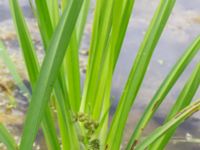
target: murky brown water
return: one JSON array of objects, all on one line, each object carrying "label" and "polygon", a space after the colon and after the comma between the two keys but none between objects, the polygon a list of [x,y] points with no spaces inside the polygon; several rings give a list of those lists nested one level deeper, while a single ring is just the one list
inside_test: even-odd
[{"label": "murky brown water", "polygon": [[[136,123],[151,98],[173,65],[192,41],[200,32],[200,0],[193,0],[189,2],[188,0],[177,0],[177,3],[162,36],[154,54],[144,81],[128,121],[124,141],[126,142]],[[138,48],[142,40],[147,27],[159,0],[154,0],[150,1],[146,0],[137,0],[135,6],[129,26],[126,37],[114,77],[113,84],[112,94],[115,98],[113,109],[117,105],[117,101],[123,88],[131,67]],[[0,39],[4,41],[11,55],[14,55],[18,68],[22,75],[26,80],[26,73],[24,73],[24,69],[18,44],[16,40],[16,35],[10,18],[7,0],[0,0]],[[181,125],[167,148],[170,150],[195,150],[200,149],[200,144],[196,143],[197,144],[186,142],[187,137],[191,135],[194,139],[200,139],[200,128],[199,113],[198,113]],[[9,113],[5,108],[8,104],[8,100],[5,93],[0,92],[0,121],[8,124],[10,130],[16,135],[20,135],[24,116],[24,112],[27,105],[26,99],[19,95],[17,89],[14,94],[17,95],[17,100],[19,104],[13,113]],[[200,55],[198,54],[184,73],[166,99],[145,131],[145,135],[162,124],[162,122],[170,107],[173,104],[181,89],[194,67],[200,59]],[[33,39],[36,44],[38,54],[42,59],[42,49],[39,35],[37,30],[37,26],[34,20],[26,0],[20,0],[28,22],[30,30],[33,36]],[[87,50],[88,48],[91,29],[92,15],[92,11],[91,11],[85,33],[85,37],[82,45],[82,49]],[[0,84],[6,84],[11,81],[6,70],[1,65]],[[86,64],[86,56],[80,55],[81,63],[83,67],[82,72]],[[194,99],[199,98],[200,96],[200,92],[199,90]],[[38,136],[38,141],[42,141],[40,136]]]}]

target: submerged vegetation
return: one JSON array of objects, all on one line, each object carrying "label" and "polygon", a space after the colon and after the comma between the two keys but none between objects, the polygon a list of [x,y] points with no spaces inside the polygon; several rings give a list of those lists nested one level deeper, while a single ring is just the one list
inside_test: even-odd
[{"label": "submerged vegetation", "polygon": [[[96,4],[93,23],[86,77],[82,92],[81,87],[81,79],[79,63],[79,51],[90,6],[90,0],[40,0],[30,1],[30,5],[38,24],[45,52],[45,54],[42,64],[39,63],[38,57],[22,11],[17,0],[9,0],[11,12],[17,33],[19,43],[23,54],[24,60],[32,89],[32,92],[25,86],[13,63],[10,59],[2,42],[0,44],[0,53],[12,75],[16,84],[27,97],[30,103],[27,111],[20,143],[17,143],[14,138],[2,123],[0,123],[0,141],[6,145],[9,150],[31,150],[39,129],[41,128],[45,138],[47,148],[51,150],[77,150],[81,149],[98,150],[102,149],[107,150],[117,150],[121,148],[124,130],[127,120],[129,114],[139,91],[152,56],[175,4],[176,0],[161,0],[150,23],[132,66],[130,73],[113,117],[109,123],[110,110],[112,103],[111,99],[112,79],[125,36],[132,12],[134,4],[134,0],[96,0]],[[185,85],[167,116],[162,126],[161,126],[145,137],[142,136],[144,130],[167,95],[188,65],[199,52],[200,46],[200,36],[198,36],[185,51],[168,74],[144,111],[125,149],[130,150],[159,149],[164,149],[180,124],[194,113],[200,110],[200,100],[191,102],[198,89],[200,81],[200,64],[199,60]]]}]

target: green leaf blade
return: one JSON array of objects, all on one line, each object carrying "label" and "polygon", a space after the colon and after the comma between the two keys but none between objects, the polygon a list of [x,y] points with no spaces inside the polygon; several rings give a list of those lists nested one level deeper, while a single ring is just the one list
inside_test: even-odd
[{"label": "green leaf blade", "polygon": [[22,138],[21,142],[20,147],[21,150],[31,149],[34,140],[39,127],[40,122],[42,118],[44,112],[44,108],[47,106],[48,100],[52,91],[53,86],[55,81],[64,56],[66,50],[70,41],[71,35],[73,31],[79,12],[82,4],[82,1],[74,0],[72,4],[70,5],[70,9],[65,12],[62,17],[64,17],[63,18],[59,24],[48,49],[49,49],[47,54],[46,55],[44,60],[36,87],[33,93],[33,95],[30,106],[29,107],[26,119]]},{"label": "green leaf blade", "polygon": [[159,6],[153,18],[146,34],[143,42],[140,48],[136,58],[134,62],[133,66],[124,90],[121,97],[114,116],[109,133],[107,139],[107,145],[108,149],[119,149],[121,143],[123,132],[129,112],[136,97],[147,69],[149,63],[152,55],[159,39],[166,23],[170,14],[175,3],[175,0],[169,0],[165,1],[161,1]]},{"label": "green leaf blade", "polygon": [[132,135],[131,139],[128,144],[129,150],[135,142],[136,141],[138,141],[144,128],[145,128],[147,124],[152,117],[155,112],[166,96],[170,90],[176,82],[185,69],[191,61],[193,57],[197,54],[200,48],[200,37],[198,37],[188,48],[185,52],[177,62],[172,69],[166,78],[163,82],[151,101],[145,110],[145,111],[135,129],[133,134]]},{"label": "green leaf blade", "polygon": [[7,146],[8,150],[17,150],[18,147],[13,137],[1,122],[0,124],[0,141],[2,142]]},{"label": "green leaf blade", "polygon": [[[179,98],[178,96],[177,100],[170,111],[165,120],[165,124],[168,121],[180,111],[191,103],[193,97],[198,89],[200,82],[200,75],[199,77],[200,71],[200,62],[196,67],[191,76],[188,80],[183,89],[179,95]],[[163,149],[171,138],[176,130],[177,127],[176,126],[171,130],[170,130],[161,138],[153,144],[152,144],[151,148],[152,150],[157,149]]]},{"label": "green leaf blade", "polygon": [[19,86],[20,90],[24,93],[30,94],[28,89],[27,88],[24,84],[21,77],[20,76],[15,66],[15,65],[11,59],[2,41],[0,41],[0,56],[9,70],[17,86]]},{"label": "green leaf blade", "polygon": [[28,27],[27,26],[18,2],[17,0],[9,0],[10,4],[10,8],[16,28],[19,42],[22,49],[23,54],[24,56],[26,67],[27,68],[29,77],[31,82],[34,83],[36,82],[38,73],[38,67],[39,65],[32,41],[30,35],[28,31]]},{"label": "green leaf blade", "polygon": [[[19,3],[17,0],[10,0],[10,7],[13,18],[17,32],[19,42],[21,46],[23,54],[25,61],[26,67],[28,71],[28,74],[29,76],[32,89],[34,89],[35,84],[39,73],[39,65],[35,50],[32,42],[31,37],[28,31],[27,25],[26,25],[24,17],[20,8]],[[54,124],[54,122],[51,115],[51,111],[49,107],[47,107],[45,112],[45,116],[43,121],[42,122],[42,126],[46,141],[47,141],[47,144],[52,144],[48,147],[51,147],[55,149],[59,149],[59,143],[56,134],[56,130]],[[50,134],[54,136],[49,137]],[[51,124],[48,123],[51,122]]]},{"label": "green leaf blade", "polygon": [[188,106],[175,116],[172,119],[162,126],[158,128],[149,135],[140,143],[139,143],[137,147],[135,147],[135,150],[142,150],[146,149],[149,145],[156,141],[157,139],[163,135],[168,131],[171,129],[173,129],[174,126],[178,126],[179,125],[185,120],[196,112],[200,110],[200,102],[199,100],[193,103],[189,106]]}]

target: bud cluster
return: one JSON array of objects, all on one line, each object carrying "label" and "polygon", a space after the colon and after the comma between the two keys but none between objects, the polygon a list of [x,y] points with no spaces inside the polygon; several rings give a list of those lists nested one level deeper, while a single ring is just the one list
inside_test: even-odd
[{"label": "bud cluster", "polygon": [[99,123],[91,118],[91,117],[84,113],[79,113],[74,117],[74,121],[77,122],[78,122],[83,125],[84,129],[86,130],[86,134],[84,138],[84,136],[79,136],[83,138],[80,138],[83,143],[84,139],[87,139],[88,142],[87,142],[89,146],[90,149],[88,150],[99,150],[100,148],[100,144],[99,139],[96,139],[92,138],[92,136],[95,132],[97,129],[99,125]]}]

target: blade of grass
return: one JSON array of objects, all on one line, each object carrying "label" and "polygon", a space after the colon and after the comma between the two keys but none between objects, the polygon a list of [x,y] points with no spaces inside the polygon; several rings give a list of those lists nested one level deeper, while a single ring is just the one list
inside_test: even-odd
[{"label": "blade of grass", "polygon": [[[86,74],[86,78],[84,86],[83,94],[81,102],[80,112],[84,112],[86,108],[86,104],[87,94],[88,90],[89,78],[88,76],[90,75],[90,71],[89,71],[90,69],[91,61],[94,54],[93,54],[95,50],[93,49],[95,49],[95,45],[98,38],[98,33],[101,28],[100,27],[101,23],[100,25],[100,14],[102,5],[103,1],[101,1],[97,0],[96,5],[94,19],[93,24],[92,39],[91,37],[90,52],[88,62],[87,72]],[[91,105],[89,104],[87,104],[87,105]]]},{"label": "blade of grass", "polygon": [[188,106],[179,113],[176,115],[165,124],[162,126],[158,128],[149,135],[140,143],[138,145],[135,149],[136,150],[144,150],[151,144],[170,130],[173,129],[174,126],[177,126],[181,124],[185,120],[196,112],[200,110],[200,101],[197,101]]},{"label": "blade of grass", "polygon": [[37,18],[40,31],[42,37],[43,43],[45,49],[45,51],[48,46],[49,42],[51,39],[54,29],[53,26],[54,28],[53,22],[51,22],[51,18],[50,13],[48,7],[47,1],[45,0],[35,0],[37,16],[36,16]]},{"label": "blade of grass", "polygon": [[170,15],[175,2],[175,0],[167,0],[165,1],[161,1],[152,20],[149,28],[148,29],[143,42],[140,48],[134,63],[125,88],[120,99],[120,101],[118,105],[111,124],[110,130],[107,137],[106,147],[109,149],[119,149],[121,143],[123,132],[129,112],[136,97],[142,82],[145,74],[152,55],[159,39],[167,21],[169,16]]},{"label": "blade of grass", "polygon": [[[76,143],[76,134],[73,128],[73,126],[71,122],[72,118],[71,119],[71,114],[67,111],[65,110],[71,110],[70,107],[69,103],[68,105],[69,97],[68,99],[67,89],[65,85],[64,72],[65,71],[61,70],[57,82],[56,80],[56,84],[54,88],[55,90],[55,94],[57,99],[56,102],[58,114],[58,118],[61,136],[62,141],[62,145],[63,149],[71,149],[71,148],[74,144],[78,146],[78,143]],[[47,1],[45,2],[40,1],[36,1],[36,5],[38,14],[37,16],[38,22],[41,22],[40,27],[41,36],[45,31],[47,33],[45,39],[43,39],[44,45],[49,45],[49,43],[54,29],[53,22],[51,21],[49,16],[51,16],[48,9],[47,8]],[[45,23],[43,19],[44,18],[46,18],[46,22]],[[44,13],[44,9],[45,7],[45,12],[47,13]],[[47,22],[50,22],[49,25]],[[48,26],[48,28],[45,27]],[[51,30],[46,30],[49,29]],[[48,42],[48,43],[44,43],[47,42]],[[45,49],[46,51],[46,46]]]},{"label": "blade of grass", "polygon": [[64,60],[64,64],[66,75],[67,88],[68,90],[70,104],[72,111],[76,113],[77,112],[79,111],[81,98],[81,94],[80,77],[79,60],[79,51],[77,43],[76,35],[75,32],[72,35],[72,37]]},{"label": "blade of grass", "polygon": [[[72,35],[72,37],[68,48],[67,53],[64,60],[64,70],[66,77],[66,82],[67,86],[69,95],[69,99],[72,110],[75,113],[79,112],[81,95],[80,76],[79,57],[78,52],[79,54],[80,41],[78,41],[77,35],[78,36],[80,36],[79,39],[80,40],[83,34],[83,30],[86,22],[88,9],[89,9],[90,0],[87,0],[83,2],[83,5],[77,21],[76,26]],[[62,9],[63,9],[69,5],[72,1],[73,0],[70,0],[64,3],[63,4]]]},{"label": "blade of grass", "polygon": [[[134,0],[129,0],[124,2],[125,7],[121,7],[122,4],[120,0],[119,0],[115,2],[113,10],[113,14],[115,14],[112,18],[112,31],[108,43],[109,41],[109,47],[105,50],[109,52],[104,56],[106,57],[105,62],[101,63],[102,69],[102,70],[99,74],[100,77],[97,89],[97,93],[95,99],[96,100],[93,112],[94,119],[98,120],[102,110],[103,104],[110,100],[110,94],[112,78],[112,73],[113,75],[115,65],[117,61],[118,55],[119,55],[122,44],[130,17],[134,3]],[[108,94],[103,94],[106,92]]]},{"label": "blade of grass", "polygon": [[68,0],[61,0],[61,8],[63,11],[66,6],[67,6]]},{"label": "blade of grass", "polygon": [[[81,95],[80,77],[79,60],[79,55],[78,57],[79,50],[79,46],[77,42],[77,38],[76,35],[77,31],[77,27],[75,28],[72,35],[68,49],[64,59],[63,66],[63,70],[65,77],[65,84],[66,82],[69,98],[69,103],[73,112],[76,113],[79,111]],[[68,2],[69,3],[73,2],[70,0],[65,3],[63,3],[62,8],[62,12],[64,9],[64,8],[68,7]],[[83,2],[83,5],[77,21],[78,22],[79,21],[83,18],[80,19],[80,15],[84,6],[85,2]],[[76,24],[76,25],[77,26],[77,23]]]},{"label": "blade of grass", "polygon": [[46,0],[46,2],[48,6],[49,11],[51,20],[53,27],[54,29],[56,27],[59,20],[60,15],[59,14],[59,1],[57,0]]},{"label": "blade of grass", "polygon": [[[30,96],[30,92],[24,84],[21,79],[18,73],[17,72],[15,67],[12,61],[9,57],[9,56],[3,47],[4,50],[3,55],[7,65],[9,69],[13,76],[16,83],[23,92],[23,93],[27,93],[28,95],[29,98]],[[44,135],[45,133],[45,137],[51,137],[51,140],[54,135],[55,137],[56,136],[56,132],[55,131],[53,132],[51,131],[50,133],[48,129],[50,125],[55,121],[51,120],[50,116],[51,114],[50,109],[45,110],[50,112],[47,112],[48,115],[45,115],[44,120],[45,123],[43,123],[43,130],[45,130]],[[50,140],[47,140],[47,142],[50,142],[51,141]],[[11,97],[11,99],[14,99],[14,97]],[[56,143],[53,143],[53,145],[56,145]],[[0,40],[0,44],[1,46],[1,42]],[[49,117],[48,119],[45,117]],[[57,143],[58,145],[58,141],[57,139]],[[51,143],[53,141],[55,140],[52,140]],[[10,94],[12,93],[10,92],[9,92]],[[47,125],[48,123],[48,127]],[[52,126],[51,128],[53,128]],[[53,135],[51,135],[52,133]],[[15,102],[14,103],[15,105]],[[52,148],[52,145],[51,146]]]},{"label": "blade of grass", "polygon": [[47,107],[45,108],[44,117],[43,117],[41,125],[44,135],[48,149],[53,150],[60,150],[60,146],[59,141],[57,137],[57,134],[54,122],[55,121],[53,117],[53,115],[51,111],[51,110],[47,104]]},{"label": "blade of grass", "polygon": [[18,147],[13,137],[1,122],[0,124],[0,141],[6,145],[8,150],[17,150],[18,148]]},{"label": "blade of grass", "polygon": [[[94,108],[92,105],[90,106],[91,110],[93,117],[93,119],[97,120],[97,121],[101,119],[102,117],[105,118],[100,132],[99,137],[102,147],[104,147],[105,141],[105,137],[107,133],[107,129],[108,123],[109,113],[106,113],[107,109],[105,108],[109,107],[110,103],[110,91],[112,79],[113,67],[113,63],[117,63],[112,61],[114,57],[116,50],[116,49],[115,45],[119,44],[119,49],[121,49],[122,42],[123,40],[130,16],[134,1],[123,1],[123,4],[122,3],[121,1],[118,1],[114,3],[114,9],[111,9],[110,14],[111,19],[109,20],[113,20],[113,24],[112,24],[108,22],[108,23],[113,26],[109,26],[110,30],[112,29],[111,35],[107,34],[111,37],[107,37],[106,41],[104,36],[103,39],[99,37],[95,37],[96,32],[102,33],[101,32],[103,31],[98,31],[100,27],[97,28],[96,23],[99,22],[106,22],[102,20],[104,16],[105,17],[109,16],[109,12],[107,15],[103,16],[103,15],[99,16],[99,20],[94,21],[93,36],[93,37],[98,38],[100,40],[92,38],[93,42],[91,45],[93,45],[93,46],[90,47],[96,47],[93,44],[95,44],[94,40],[98,41],[105,40],[104,48],[105,50],[100,49],[100,50],[102,57],[99,64],[100,65],[100,69],[98,73],[96,78],[100,78],[96,82],[96,84],[93,84],[93,92],[97,93],[93,93],[95,102],[94,103]],[[97,12],[100,11],[100,4],[104,4],[102,6],[106,5],[101,2],[99,2],[97,5],[96,9],[95,18],[101,13]],[[90,54],[90,60],[92,59],[96,60],[99,59],[99,54],[98,56],[95,52],[92,54]],[[122,37],[118,37],[119,33],[120,33],[123,32]],[[121,45],[117,42],[121,40]],[[96,50],[91,48],[91,51],[96,51]],[[96,43],[98,48],[100,44]],[[106,117],[104,116],[105,112],[107,116]],[[116,15],[112,16],[112,13]],[[121,7],[122,4],[124,7]],[[96,90],[94,88],[95,86]],[[100,12],[103,13],[105,12]]]},{"label": "blade of grass", "polygon": [[[65,72],[67,79],[67,84],[70,102],[71,107],[72,109],[75,113],[79,111],[80,107],[81,97],[80,75],[79,58],[78,54],[79,52],[79,48],[81,43],[81,39],[83,34],[83,32],[86,22],[90,4],[90,0],[85,0],[81,9],[74,32],[71,39],[70,43],[66,56],[64,60],[65,64],[64,66],[65,68]],[[63,5],[68,5],[65,3],[63,3]],[[67,3],[71,2],[72,1],[67,1]],[[62,6],[63,9],[66,6]]]},{"label": "blade of grass", "polygon": [[87,19],[88,14],[90,6],[90,2],[91,4],[90,0],[85,0],[82,7],[79,17],[76,27],[76,31],[77,29],[76,34],[78,47],[80,47],[81,42],[85,26]]},{"label": "blade of grass", "polygon": [[[79,145],[75,129],[74,127],[73,118],[72,119],[73,114],[71,114],[71,108],[68,106],[71,106],[67,103],[69,102],[68,97],[66,98],[64,98],[62,93],[59,90],[60,86],[59,86],[58,82],[56,82],[55,87],[55,94],[57,98],[56,105],[58,113],[58,116],[59,126],[62,142],[62,148],[65,149],[79,149]],[[65,99],[66,101],[66,102],[64,101]]]},{"label": "blade of grass", "polygon": [[[64,73],[66,77],[66,83],[69,96],[69,101],[71,108],[74,113],[76,113],[79,111],[81,95],[80,78],[79,59],[78,52],[79,54],[79,46],[78,46],[76,34],[77,30],[77,24],[76,22],[76,26],[73,32],[68,49],[64,59],[63,66]],[[70,3],[72,3],[72,0],[68,0],[65,6],[62,6],[62,9],[67,8]],[[80,13],[77,22],[80,20],[80,16],[81,12]],[[81,11],[83,8],[82,6],[82,8]],[[84,5],[84,2],[83,3]]]},{"label": "blade of grass", "polygon": [[[103,107],[102,104],[104,102],[105,94],[106,96],[105,92],[107,93],[108,97],[108,101],[109,101],[109,96],[112,78],[112,71],[113,65],[111,57],[114,52],[114,51],[109,50],[107,45],[108,45],[110,38],[111,37],[107,37],[103,44],[102,48],[98,50],[97,48],[97,52],[98,51],[100,50],[102,56],[102,57],[99,64],[99,70],[97,74],[96,75],[96,79],[98,79],[98,81],[96,81],[96,86],[94,83],[93,85],[96,89],[92,92],[96,92],[92,94],[96,97],[92,98],[95,99],[94,103],[94,107],[92,104],[91,106],[91,110],[93,117],[95,120],[99,120],[101,118],[99,118]],[[109,16],[108,21],[107,19],[108,29],[106,29],[110,32],[111,31],[113,14],[114,13],[113,8],[114,4],[113,2],[109,4],[111,8],[107,9],[109,10],[110,9],[104,17]],[[95,60],[99,59],[97,54],[93,52],[94,56],[90,56],[90,57],[94,57],[94,61],[93,61],[95,64]],[[99,43],[101,43],[102,38],[99,38]],[[101,50],[104,46],[104,49],[106,50]],[[109,74],[110,76],[109,81],[108,78]],[[108,87],[106,92],[106,85]],[[105,104],[108,103],[108,102],[105,102]],[[106,35],[109,36],[109,34]],[[103,22],[105,22],[104,20]],[[111,75],[110,73],[111,71]],[[89,90],[88,92],[90,92]],[[112,21],[109,21],[110,20]],[[109,82],[106,82],[107,81]],[[90,84],[89,85],[90,87]]]},{"label": "blade of grass", "polygon": [[[112,30],[116,30],[112,32],[114,32],[113,38],[114,37],[113,43],[113,47],[115,50],[115,54],[114,65],[113,67],[115,68],[120,52],[124,39],[127,29],[128,25],[132,12],[135,1],[136,0],[126,0],[128,1],[124,2],[124,5],[122,13],[120,14],[115,15],[115,20],[116,20],[113,26],[114,29],[114,27],[117,28]],[[116,6],[116,14],[118,9],[119,11],[120,7],[121,9],[120,2],[117,3],[120,5]]]},{"label": "blade of grass", "polygon": [[[56,26],[55,24],[53,25],[54,22],[51,21],[50,13],[48,9],[48,5],[46,1],[44,1],[36,0],[37,16],[36,15],[39,25],[40,32],[43,40],[45,52],[48,52],[48,50],[47,48],[50,42],[55,29],[54,26]],[[62,93],[64,96],[65,99],[67,97],[66,93],[67,89],[64,83],[65,83],[64,75],[63,74],[63,70],[61,70],[58,79],[59,89],[62,90]],[[46,36],[43,36],[44,35]]]},{"label": "blade of grass", "polygon": [[[64,67],[62,67],[59,74],[58,79],[56,82],[54,89],[56,97],[56,103],[58,114],[58,119],[60,132],[61,136],[62,144],[63,149],[70,149],[75,145],[79,146],[78,145],[76,137],[76,133],[75,133],[73,125],[71,122],[72,118],[71,114],[67,111],[65,110],[72,110],[70,109],[75,107],[70,106],[69,100],[70,101],[68,94],[69,88],[67,89],[66,85],[64,84],[66,83],[65,78],[66,74],[65,73]],[[39,0],[36,0],[36,6],[38,14],[37,17],[39,23],[40,21],[40,28],[41,36],[43,33],[41,32],[46,32],[48,37],[42,37],[48,39],[43,39],[44,45],[49,45],[50,41],[48,40],[52,38],[52,35],[55,29],[54,30],[53,22],[51,21],[49,16],[51,16],[48,9],[47,8],[47,0],[46,3]],[[47,19],[45,23],[42,18],[46,18]],[[46,26],[50,26],[52,27],[47,27],[51,30],[47,30]],[[47,51],[48,54],[48,50],[45,46],[45,50]],[[50,22],[50,24],[46,24],[46,22]],[[44,8],[46,9],[45,12],[47,13],[44,13]],[[71,100],[74,101],[74,99]],[[47,42],[49,43],[44,43]]]},{"label": "blade of grass", "polygon": [[[99,81],[99,72],[101,71],[101,67],[102,61],[103,60],[105,59],[104,54],[106,53],[107,41],[109,37],[111,30],[111,21],[113,5],[113,1],[98,0],[96,6],[96,12],[95,16],[100,19],[94,21],[94,25],[93,34],[92,40],[90,51],[91,52],[89,57],[88,72],[86,76],[86,81],[83,94],[81,111],[85,110],[85,112],[89,113],[89,108],[94,108],[95,100],[95,98]],[[94,35],[98,33],[98,36]],[[99,22],[98,26],[96,24]],[[97,38],[95,39],[93,39],[93,38]]]},{"label": "blade of grass", "polygon": [[[191,103],[192,99],[193,98],[195,94],[198,89],[200,82],[200,63],[199,63],[193,72],[191,76],[187,82],[184,87],[172,108],[169,112],[169,113],[166,118],[164,123],[168,122],[174,116],[180,111]],[[152,144],[150,149],[154,150],[155,149],[164,149],[164,148],[173,135],[176,130],[177,126],[175,126],[170,130],[162,137],[153,144]]]},{"label": "blade of grass", "polygon": [[[110,110],[109,108],[111,107],[111,103],[109,97],[110,99],[110,89],[109,89],[105,91],[105,95],[104,100],[103,99],[104,105],[102,106],[101,117],[101,121],[103,121],[103,125],[101,129],[101,131],[99,135],[99,139],[101,139],[100,143],[103,149],[105,146],[106,139],[105,137],[107,136],[109,123],[110,112],[109,114],[108,109]],[[112,76],[112,70],[110,67],[111,74]],[[111,84],[111,80],[110,83]],[[111,85],[109,86],[111,87]]]},{"label": "blade of grass", "polygon": [[139,140],[139,136],[140,137],[143,130],[146,126],[149,121],[152,117],[155,112],[166,96],[170,90],[176,82],[182,73],[191,61],[192,59],[199,50],[200,48],[200,35],[185,52],[182,56],[177,62],[166,78],[163,82],[154,96],[150,103],[145,110],[145,111],[135,129],[130,141],[129,142],[128,146],[129,148],[127,149],[130,149],[134,143]]},{"label": "blade of grass", "polygon": [[22,92],[23,93],[29,94],[29,90],[27,88],[24,84],[19,74],[18,73],[14,63],[13,64],[12,60],[9,55],[3,43],[2,42],[1,40],[0,42],[0,55],[1,59],[2,59],[9,70],[16,84],[20,89]]},{"label": "blade of grass", "polygon": [[[26,24],[19,6],[18,1],[10,0],[9,0],[10,4],[10,8],[15,25],[17,32],[17,34],[20,46],[21,46],[25,62],[30,80],[33,83],[35,83],[37,79],[38,69],[39,64],[37,60],[36,52],[35,52],[33,44],[30,36],[28,32],[28,28]],[[32,67],[29,67],[30,66]],[[33,86],[34,88],[34,85]]]},{"label": "blade of grass", "polygon": [[[39,65],[33,45],[32,41],[28,32],[28,29],[23,16],[17,0],[10,0],[10,6],[11,12],[16,28],[19,42],[21,46],[23,54],[25,61],[26,67],[28,71],[28,75],[29,75],[32,88],[34,89],[34,88],[37,78],[39,71]],[[56,130],[54,125],[54,121],[51,115],[51,111],[49,107],[46,107],[45,114],[45,116],[42,122],[42,127],[47,143],[52,145],[48,145],[50,149],[59,149],[60,146],[56,135]]]},{"label": "blade of grass", "polygon": [[47,53],[44,59],[38,81],[37,82],[35,90],[34,90],[32,99],[28,111],[25,123],[24,128],[23,134],[20,146],[21,150],[31,149],[34,140],[39,127],[39,125],[43,115],[44,109],[47,106],[48,100],[52,91],[52,88],[58,74],[59,70],[60,67],[70,40],[77,18],[80,11],[83,0],[74,0],[69,7],[70,8],[65,11],[52,39]]}]

